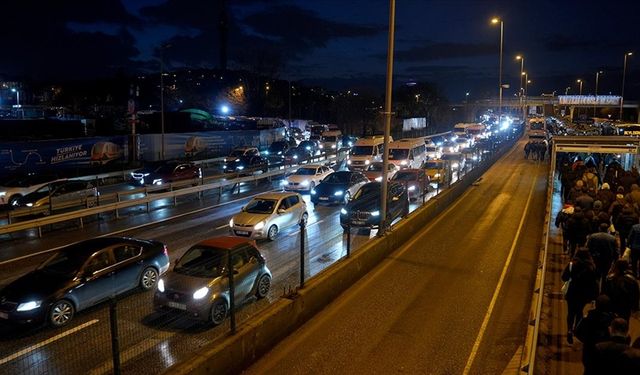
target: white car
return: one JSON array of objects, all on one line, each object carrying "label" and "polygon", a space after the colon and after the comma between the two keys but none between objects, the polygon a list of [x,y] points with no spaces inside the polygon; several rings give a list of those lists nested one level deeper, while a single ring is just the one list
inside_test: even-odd
[{"label": "white car", "polygon": [[4,182],[0,188],[0,205],[13,205],[19,198],[36,191],[42,187],[52,182],[59,181],[56,176],[40,174],[33,174],[25,176],[13,178]]},{"label": "white car", "polygon": [[274,240],[279,232],[289,227],[297,225],[302,222],[306,222],[308,218],[308,214],[306,208],[306,204],[300,194],[293,192],[278,192],[261,194],[253,198],[247,205],[243,207],[241,212],[232,217],[229,223],[231,235],[247,237],[254,239],[263,239]]},{"label": "white car", "polygon": [[322,165],[314,164],[306,165],[299,168],[292,174],[287,177],[283,182],[285,190],[304,191],[311,191],[315,186],[319,185],[322,180],[334,171],[333,169]]}]

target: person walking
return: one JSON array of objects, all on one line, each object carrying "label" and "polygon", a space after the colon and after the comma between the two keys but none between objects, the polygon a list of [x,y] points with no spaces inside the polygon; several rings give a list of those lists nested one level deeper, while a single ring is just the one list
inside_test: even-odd
[{"label": "person walking", "polygon": [[596,298],[595,309],[590,310],[587,314],[578,324],[575,331],[575,337],[579,339],[583,344],[582,361],[584,368],[584,375],[595,375],[594,366],[594,357],[596,349],[596,344],[606,341],[610,339],[609,327],[615,316],[610,309],[610,299],[606,295],[602,294]]},{"label": "person walking", "polygon": [[625,375],[624,368],[625,363],[624,358],[624,352],[629,348],[630,338],[628,334],[629,326],[628,321],[622,318],[616,318],[610,323],[609,330],[610,339],[596,344],[595,347],[593,362],[593,374],[616,374]]},{"label": "person walking", "polygon": [[563,272],[561,277],[564,282],[569,281],[568,289],[564,297],[567,302],[568,311],[567,314],[567,342],[573,345],[573,333],[577,325],[582,318],[584,306],[588,303],[596,299],[598,292],[597,275],[595,265],[589,253],[586,249],[580,249],[576,253],[574,258],[568,263]]},{"label": "person walking", "polygon": [[618,258],[617,251],[616,240],[614,236],[608,233],[609,226],[605,223],[601,223],[599,229],[599,231],[588,236],[587,243],[587,248],[594,262],[598,276],[598,282],[601,288],[605,281],[610,270],[614,260]]},{"label": "person walking", "polygon": [[630,257],[629,261],[631,266],[631,270],[634,277],[639,278],[639,268],[638,264],[640,261],[640,224],[634,224],[632,227],[628,237],[627,245],[630,249]]},{"label": "person walking", "polygon": [[584,246],[588,233],[589,235],[590,222],[586,218],[580,207],[575,206],[573,215],[567,220],[567,228],[566,232],[569,240],[569,251],[570,257],[573,257],[578,248]]},{"label": "person walking", "polygon": [[627,242],[632,226],[639,223],[638,216],[630,205],[626,204],[623,208],[621,213],[618,217],[614,224],[616,230],[619,234],[620,246],[619,252],[621,256],[623,255],[627,246]]},{"label": "person walking", "polygon": [[531,151],[531,142],[527,142],[524,147],[525,159],[528,160],[529,155]]},{"label": "person walking", "polygon": [[615,193],[612,192],[608,183],[603,183],[601,187],[596,194],[596,200],[602,201],[602,209],[607,212],[611,205],[615,200]]},{"label": "person walking", "polygon": [[602,292],[610,298],[612,311],[619,316],[628,320],[633,311],[637,311],[640,307],[640,288],[637,279],[628,271],[629,265],[627,259],[617,259],[614,264],[611,272],[607,277],[603,287]]},{"label": "person walking", "polygon": [[569,253],[569,236],[567,230],[567,225],[569,218],[573,215],[574,211],[574,206],[570,202],[566,202],[561,211],[557,215],[555,221],[555,226],[561,230],[562,246],[564,255]]}]

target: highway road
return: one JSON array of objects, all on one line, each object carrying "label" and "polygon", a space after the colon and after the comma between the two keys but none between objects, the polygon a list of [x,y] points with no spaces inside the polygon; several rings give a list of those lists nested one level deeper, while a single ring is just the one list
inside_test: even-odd
[{"label": "highway road", "polygon": [[[125,215],[119,220],[104,218],[86,224],[84,229],[66,226],[39,238],[33,233],[18,237],[13,240],[5,238],[0,266],[0,287],[32,269],[47,256],[48,250],[73,242],[113,232],[132,237],[156,239],[167,244],[172,262],[198,241],[211,237],[228,233],[228,221],[251,197],[259,192],[278,189],[279,180],[258,185],[242,184],[239,194],[225,193],[219,202],[211,198],[200,201],[196,198],[188,199],[175,206],[169,201],[147,214],[143,208]],[[0,373],[109,373],[111,369],[111,354],[108,307],[104,304],[78,314],[69,326],[57,329],[42,327],[17,327],[0,323]],[[117,306],[121,356],[124,372],[145,373],[158,372],[179,361],[187,359],[194,349],[214,340],[228,332],[228,323],[217,327],[210,327],[180,315],[154,312],[151,304],[153,293],[132,292],[119,301]],[[260,247],[274,276],[273,285],[268,297],[259,301],[248,300],[236,313],[239,324],[258,313],[267,305],[298,285],[300,260],[299,251],[300,235],[297,227],[282,232],[276,242],[260,242]],[[305,272],[307,279],[346,255],[346,238],[339,224],[339,206],[311,208],[309,203],[309,222],[306,234]],[[352,249],[354,252],[376,232],[353,230]],[[148,225],[150,221],[163,220],[160,224]],[[415,209],[418,204],[411,204],[411,210]]]},{"label": "highway road", "polygon": [[518,350],[524,339],[543,226],[547,164],[522,159],[523,140],[487,172],[478,186],[472,187],[446,211],[383,262],[377,269],[367,275],[300,329],[287,338],[245,372],[247,374],[346,374],[369,373],[450,374],[500,374]]}]

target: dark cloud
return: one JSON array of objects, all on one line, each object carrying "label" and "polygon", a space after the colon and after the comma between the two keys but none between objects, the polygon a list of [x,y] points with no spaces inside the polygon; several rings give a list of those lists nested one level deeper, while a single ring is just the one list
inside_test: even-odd
[{"label": "dark cloud", "polygon": [[[468,43],[446,42],[424,42],[419,45],[395,51],[395,60],[407,62],[443,60],[448,59],[477,57],[491,55],[496,53],[497,46],[492,43]],[[380,58],[386,58],[386,54],[376,56]]]}]

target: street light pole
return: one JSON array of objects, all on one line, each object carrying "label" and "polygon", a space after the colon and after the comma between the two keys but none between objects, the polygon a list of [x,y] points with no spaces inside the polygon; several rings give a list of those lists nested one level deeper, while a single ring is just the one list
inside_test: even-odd
[{"label": "street light pole", "polygon": [[383,149],[383,166],[381,186],[381,197],[380,222],[378,236],[383,236],[386,230],[387,196],[388,186],[387,175],[389,151],[388,148],[389,143],[392,109],[392,94],[394,42],[395,18],[395,0],[390,0],[389,5],[389,26],[386,79],[385,106],[384,144]]},{"label": "street light pole", "polygon": [[171,44],[164,44],[160,46],[160,86],[161,122],[161,160],[165,160],[165,125],[164,102],[164,93],[165,89],[164,84],[164,60],[163,58],[164,50],[171,47]]},{"label": "street light pole", "polygon": [[524,56],[520,55],[518,55],[517,57],[516,55],[516,60],[520,60],[521,62],[520,77],[519,76],[520,86],[519,92],[520,100],[520,104],[523,115],[523,119],[524,117],[525,119],[526,115],[523,98],[523,82],[522,82],[524,70]]},{"label": "street light pole", "polygon": [[603,71],[598,71],[596,72],[595,89],[595,96],[593,112],[593,117],[597,116],[596,115],[596,103],[598,95],[598,89],[599,79],[599,75],[603,73]]},{"label": "street light pole", "polygon": [[619,113],[619,120],[622,121],[623,110],[624,92],[625,81],[626,73],[627,60],[628,56],[632,56],[633,54],[632,52],[628,52],[624,54],[623,74],[621,92],[620,104]]},{"label": "street light pole", "polygon": [[494,24],[500,23],[500,44],[499,67],[499,107],[498,111],[499,115],[498,118],[498,122],[499,126],[501,125],[502,111],[502,96],[503,92],[502,81],[502,73],[503,51],[504,29],[504,24],[502,20],[498,18],[494,18],[490,21]]},{"label": "street light pole", "polygon": [[579,83],[579,95],[582,95],[583,81],[582,79],[579,79],[575,82]]}]

